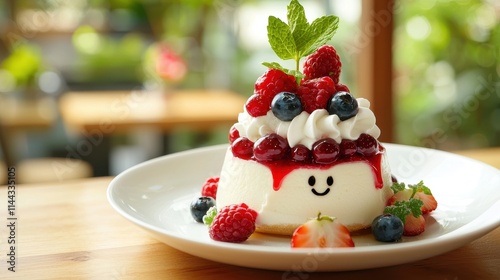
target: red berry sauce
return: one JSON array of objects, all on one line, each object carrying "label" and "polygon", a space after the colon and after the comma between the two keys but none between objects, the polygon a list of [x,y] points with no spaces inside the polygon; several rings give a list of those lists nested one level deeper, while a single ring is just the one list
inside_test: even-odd
[{"label": "red berry sauce", "polygon": [[[259,155],[253,155],[250,146],[251,141],[245,138],[240,138],[235,140],[232,146],[233,155],[244,160],[253,160],[269,168],[273,177],[273,189],[278,192],[284,179],[288,174],[297,169],[318,169],[325,170],[339,164],[353,162],[366,162],[372,169],[374,175],[375,185],[376,189],[381,189],[383,185],[381,160],[385,150],[382,145],[377,145],[377,151],[367,156],[359,153],[351,152],[355,148],[348,143],[347,153],[341,153],[338,143],[335,147],[335,149],[331,149],[332,153],[331,159],[325,160],[314,154],[314,150],[310,151],[305,147],[300,145],[289,150],[286,155],[280,155],[278,159],[271,160],[267,157],[264,161]],[[332,144],[330,140],[317,143],[328,143],[328,151]],[[326,152],[322,148],[321,153]],[[273,137],[280,138],[273,134]],[[261,150],[256,153],[262,153]],[[256,152],[254,148],[253,153]]]}]

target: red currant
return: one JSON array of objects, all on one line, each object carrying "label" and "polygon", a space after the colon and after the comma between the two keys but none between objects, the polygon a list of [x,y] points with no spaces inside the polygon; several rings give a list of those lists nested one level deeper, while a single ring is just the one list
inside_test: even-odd
[{"label": "red currant", "polygon": [[229,133],[229,142],[232,143],[237,139],[240,137],[239,131],[236,129],[234,125],[230,128]]},{"label": "red currant", "polygon": [[355,141],[346,139],[343,139],[340,144],[340,151],[341,155],[348,157],[353,155],[356,153],[357,149]]},{"label": "red currant", "polygon": [[356,141],[357,148],[357,152],[365,156],[371,156],[375,155],[378,151],[378,142],[375,138],[368,134],[367,134],[362,133]]},{"label": "red currant", "polygon": [[322,164],[328,164],[334,162],[339,156],[340,152],[340,148],[338,143],[334,140],[330,138],[324,138],[326,139],[321,139],[317,141],[313,144],[312,151],[313,157],[316,162]]},{"label": "red currant", "polygon": [[300,145],[297,145],[291,149],[291,154],[292,160],[299,162],[304,162],[309,160],[311,156],[310,150],[306,147],[304,145],[298,144]]},{"label": "red currant", "polygon": [[248,159],[252,157],[253,151],[253,147],[254,143],[252,141],[245,137],[240,137],[233,142],[231,146],[231,149],[234,156],[240,158],[244,159]]},{"label": "red currant", "polygon": [[257,140],[254,145],[254,151],[253,149],[254,157],[259,161],[271,161],[278,160],[284,158],[289,150],[289,147],[286,139],[277,134],[273,133],[262,137]]}]

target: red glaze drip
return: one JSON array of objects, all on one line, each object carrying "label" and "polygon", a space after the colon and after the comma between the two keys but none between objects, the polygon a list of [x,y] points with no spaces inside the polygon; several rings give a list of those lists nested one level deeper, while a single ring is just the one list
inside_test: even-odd
[{"label": "red glaze drip", "polygon": [[[368,163],[371,167],[374,175],[375,187],[380,190],[383,186],[383,181],[381,172],[382,168],[381,165],[382,157],[384,150],[380,150],[382,151],[373,156],[369,157],[364,157],[359,155],[355,155],[348,158],[342,158],[330,164],[304,163],[295,162],[290,160],[284,160],[265,162],[258,162],[269,168],[272,174],[273,178],[273,189],[277,192],[280,188],[282,182],[287,175],[296,169],[303,168],[318,169],[322,169],[324,170],[336,165],[349,162],[364,161]],[[254,160],[253,158],[249,160]]]}]

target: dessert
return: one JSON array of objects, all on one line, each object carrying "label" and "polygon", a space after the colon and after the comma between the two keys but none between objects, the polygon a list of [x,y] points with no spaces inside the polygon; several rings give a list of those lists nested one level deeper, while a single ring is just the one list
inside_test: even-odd
[{"label": "dessert", "polygon": [[[297,69],[289,70],[275,62],[262,64],[268,68],[255,84],[254,92],[247,101],[242,112],[229,132],[230,145],[226,152],[220,176],[208,178],[202,187],[201,195],[215,198],[216,205],[209,208],[203,218],[203,223],[209,226],[209,235],[214,240],[228,242],[243,242],[252,235],[254,231],[258,232],[291,236],[291,247],[354,247],[351,233],[372,227],[375,239],[384,242],[398,242],[402,236],[418,235],[426,229],[424,215],[436,209],[437,203],[429,189],[421,182],[415,185],[400,183],[392,176],[385,149],[377,139],[381,133],[367,99],[354,97],[347,86],[340,83],[341,61],[334,47],[324,44],[333,37],[339,20],[334,16],[321,17],[310,24],[306,20],[303,8],[296,0],[292,0],[288,8],[288,24],[274,17],[269,17],[268,36],[273,50],[282,59],[295,59]],[[299,67],[301,57],[306,57],[301,73]]]},{"label": "dessert", "polygon": [[[340,83],[341,62],[334,47],[325,44],[334,34],[339,19],[334,16],[322,17],[309,25],[305,19],[302,6],[296,1],[291,1],[289,8],[288,25],[276,18],[270,16],[268,30],[270,44],[280,58],[307,56],[303,66],[303,75],[298,69],[288,70],[275,63],[264,63],[269,68],[255,83],[254,95],[250,96],[236,124],[231,128],[229,138],[231,144],[227,151],[220,177],[217,193],[217,205],[219,209],[231,204],[244,203],[257,212],[256,230],[260,232],[287,235],[292,235],[295,229],[320,212],[324,215],[335,217],[338,222],[346,226],[351,232],[369,228],[374,218],[383,212],[388,199],[393,193],[390,187],[392,183],[390,170],[383,145],[377,139],[381,133],[367,99],[353,97],[346,86]],[[304,43],[293,39],[311,35],[311,26],[320,26],[323,33],[313,35],[319,38],[307,47],[299,49]],[[281,48],[287,44],[283,34],[290,34],[296,48],[294,56]],[[291,29],[284,33],[283,25]]]}]

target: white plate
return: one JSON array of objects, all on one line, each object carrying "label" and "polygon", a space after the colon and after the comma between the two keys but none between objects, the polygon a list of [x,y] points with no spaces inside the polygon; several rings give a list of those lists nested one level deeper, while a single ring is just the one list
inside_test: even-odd
[{"label": "white plate", "polygon": [[310,249],[292,249],[289,245],[289,238],[259,234],[255,234],[244,243],[236,244],[213,241],[209,238],[206,226],[194,222],[189,212],[189,202],[200,194],[201,185],[207,177],[219,174],[227,145],[222,145],[197,149],[165,156],[145,162],[129,169],[113,179],[108,188],[108,199],[113,208],[130,221],[150,232],[155,238],[177,249],[196,256],[224,263],[247,267],[288,271],[291,275],[298,272],[356,270],[395,265],[419,260],[447,252],[462,246],[484,235],[500,225],[500,171],[483,163],[460,156],[435,150],[390,144],[385,144],[393,172],[399,180],[408,183],[416,183],[422,179],[432,190],[439,204],[438,209],[427,218],[426,231],[418,237],[406,238],[400,243],[382,243],[375,241],[371,234],[354,237],[356,248]]}]

